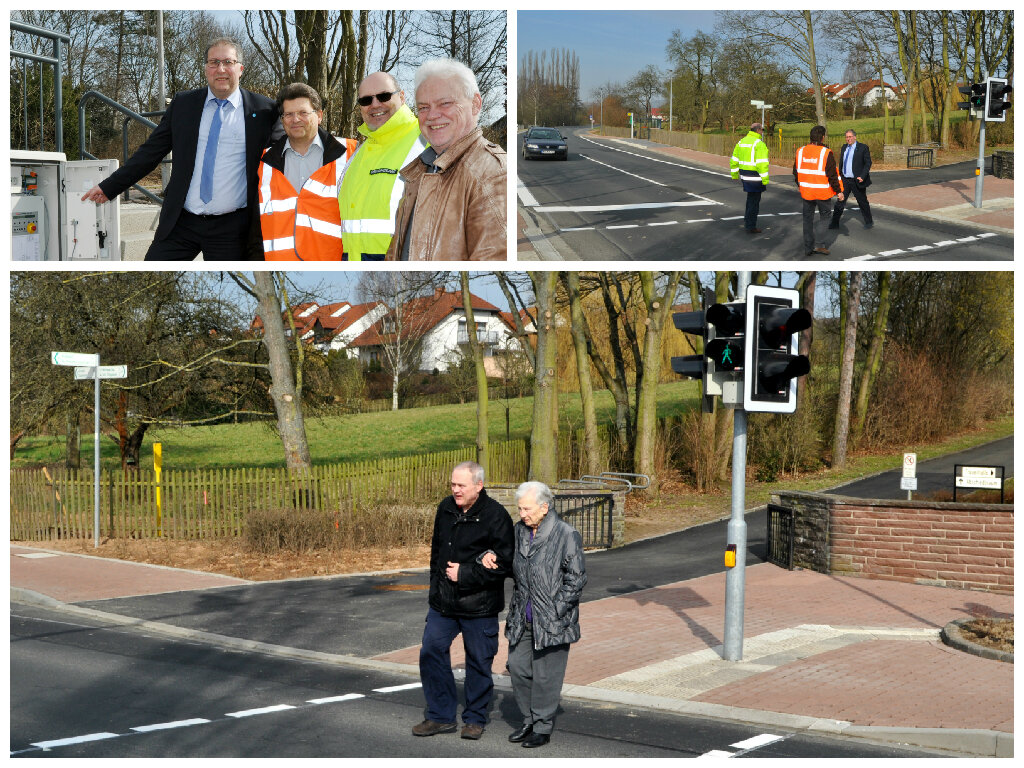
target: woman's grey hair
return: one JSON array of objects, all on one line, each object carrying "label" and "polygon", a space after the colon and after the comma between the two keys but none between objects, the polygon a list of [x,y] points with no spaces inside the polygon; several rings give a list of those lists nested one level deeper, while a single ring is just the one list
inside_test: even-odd
[{"label": "woman's grey hair", "polygon": [[471,69],[461,62],[448,58],[429,60],[420,65],[415,74],[414,89],[417,93],[420,86],[425,80],[434,77],[454,80],[465,99],[471,99],[480,92],[475,75]]},{"label": "woman's grey hair", "polygon": [[455,470],[464,469],[470,471],[472,481],[475,483],[484,483],[485,475],[485,469],[479,464],[472,461],[467,461],[459,464],[453,468],[453,473]]},{"label": "woman's grey hair", "polygon": [[517,503],[526,495],[532,494],[535,502],[538,506],[546,504],[551,508],[554,500],[554,495],[547,485],[538,481],[528,481],[519,485],[515,494],[515,499]]}]

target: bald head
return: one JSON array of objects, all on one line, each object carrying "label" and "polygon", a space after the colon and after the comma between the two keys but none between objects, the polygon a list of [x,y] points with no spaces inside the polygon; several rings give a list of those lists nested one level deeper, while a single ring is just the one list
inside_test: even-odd
[{"label": "bald head", "polygon": [[[358,87],[359,108],[364,121],[370,130],[374,131],[382,127],[399,108],[405,104],[404,94],[393,76],[386,72],[376,72],[365,78]],[[364,104],[368,97],[370,103]]]}]

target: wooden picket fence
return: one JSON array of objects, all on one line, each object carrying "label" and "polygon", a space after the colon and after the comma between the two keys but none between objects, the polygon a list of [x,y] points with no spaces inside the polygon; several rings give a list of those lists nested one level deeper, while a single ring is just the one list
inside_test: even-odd
[{"label": "wooden picket fence", "polygon": [[[261,509],[317,509],[343,512],[384,501],[409,501],[434,504],[449,492],[449,472],[456,463],[475,459],[474,447],[459,450],[390,459],[314,467],[306,471],[293,471],[283,468],[240,468],[197,470],[164,470],[158,484],[153,470],[102,472],[100,486],[100,535],[123,538],[147,538],[203,539],[242,536],[248,512]],[[95,512],[93,470],[50,470],[45,469],[15,469],[10,471],[10,530],[12,540],[38,541],[59,538],[91,538]],[[528,477],[529,448],[523,439],[490,444],[488,484],[520,483]],[[577,435],[562,435],[559,445],[561,478],[576,475],[580,454]]]}]

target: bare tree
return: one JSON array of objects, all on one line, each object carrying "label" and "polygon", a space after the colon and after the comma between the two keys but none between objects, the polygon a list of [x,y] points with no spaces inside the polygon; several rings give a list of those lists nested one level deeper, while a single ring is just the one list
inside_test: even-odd
[{"label": "bare tree", "polygon": [[832,467],[841,468],[846,467],[852,387],[856,346],[857,326],[859,319],[861,286],[863,277],[863,272],[853,272],[849,274],[848,285],[844,285],[843,273],[840,273],[840,290],[845,293],[848,291],[848,298],[845,304],[845,312],[841,313],[844,330],[844,339],[841,350],[839,393],[832,452]]},{"label": "bare tree", "polygon": [[472,306],[472,296],[470,292],[468,271],[460,271],[460,278],[462,301],[466,319],[467,343],[472,356],[476,376],[477,410],[476,461],[489,472],[488,455],[489,438],[488,433],[488,386],[483,351],[476,330],[476,324]]},{"label": "bare tree", "polygon": [[557,480],[558,389],[555,291],[558,275],[555,271],[530,272],[537,304],[537,327],[536,376],[530,458],[529,478],[553,485]]},{"label": "bare tree", "polygon": [[584,329],[585,317],[580,296],[578,271],[569,270],[561,274],[568,298],[570,309],[570,318],[580,390],[581,407],[584,421],[584,458],[586,462],[585,473],[597,476],[601,469],[601,452],[598,442],[598,437],[592,378],[590,370],[591,363],[587,350],[587,334]]}]

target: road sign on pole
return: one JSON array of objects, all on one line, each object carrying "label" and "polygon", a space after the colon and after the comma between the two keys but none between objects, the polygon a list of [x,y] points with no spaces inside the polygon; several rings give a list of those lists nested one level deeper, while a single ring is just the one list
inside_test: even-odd
[{"label": "road sign on pole", "polygon": [[51,363],[55,365],[64,366],[92,366],[94,367],[99,365],[99,354],[94,354],[80,353],[57,351],[51,351]]},{"label": "road sign on pole", "polygon": [[77,366],[75,369],[75,380],[92,379],[96,377],[97,367],[99,379],[122,379],[127,377],[127,365],[121,365],[119,366]]}]

